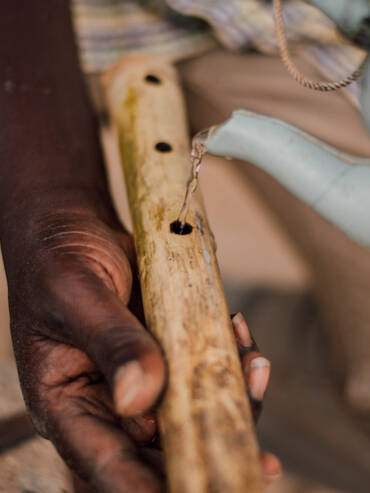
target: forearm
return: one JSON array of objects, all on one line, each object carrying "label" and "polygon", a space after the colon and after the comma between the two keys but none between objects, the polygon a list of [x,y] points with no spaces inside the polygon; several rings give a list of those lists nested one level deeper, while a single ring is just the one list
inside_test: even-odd
[{"label": "forearm", "polygon": [[68,0],[37,0],[33,1],[11,0],[2,0],[0,8],[0,108],[0,226],[1,240],[7,233],[10,225],[19,215],[29,210],[29,204],[54,207],[73,206],[90,208],[95,205],[99,208],[99,199],[109,201],[106,180],[98,135],[98,126],[89,102],[75,47]]}]

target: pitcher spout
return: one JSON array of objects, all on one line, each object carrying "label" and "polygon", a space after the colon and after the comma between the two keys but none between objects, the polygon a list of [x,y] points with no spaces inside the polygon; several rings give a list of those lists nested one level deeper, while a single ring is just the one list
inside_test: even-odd
[{"label": "pitcher spout", "polygon": [[229,156],[252,163],[268,173],[295,195],[357,242],[370,246],[370,158],[358,158],[345,153],[294,127],[279,120],[244,110],[236,110],[228,121],[212,130],[206,142],[207,152],[220,156]]}]

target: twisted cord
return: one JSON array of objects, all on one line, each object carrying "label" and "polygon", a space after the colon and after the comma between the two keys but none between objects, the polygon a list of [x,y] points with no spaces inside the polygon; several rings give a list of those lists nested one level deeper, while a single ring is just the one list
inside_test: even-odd
[{"label": "twisted cord", "polygon": [[366,61],[366,57],[359,67],[349,76],[341,80],[329,82],[323,81],[316,81],[305,78],[303,74],[298,69],[293,61],[289,50],[282,17],[282,5],[281,0],[273,0],[275,24],[276,26],[276,35],[281,57],[288,71],[297,82],[304,87],[318,91],[326,92],[339,90],[348,86],[357,80],[361,75]]}]

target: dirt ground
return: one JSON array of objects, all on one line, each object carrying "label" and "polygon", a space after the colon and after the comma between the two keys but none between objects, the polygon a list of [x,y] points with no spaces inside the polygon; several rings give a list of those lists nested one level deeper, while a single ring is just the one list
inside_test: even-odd
[{"label": "dirt ground", "polygon": [[[228,290],[231,305],[238,304],[238,294],[248,287],[253,287],[302,292],[309,286],[309,278],[304,264],[282,233],[273,218],[250,187],[246,183],[242,183],[227,161],[208,157],[204,162],[200,180],[210,220],[218,245],[218,256],[223,277]],[[40,493],[57,493],[63,491],[70,493],[71,487],[66,471],[49,443],[38,437],[0,457],[0,492],[15,493],[23,490],[36,491]],[[2,371],[0,406],[0,417],[6,416],[11,412],[22,408],[11,358],[5,277],[1,268],[0,277],[0,319],[1,323],[0,360]],[[320,480],[298,466],[293,474],[289,469],[278,483],[266,490],[270,493],[332,493],[349,490],[334,489],[320,484]],[[109,132],[104,132],[103,137],[109,158],[110,177],[114,196],[121,215],[126,223],[129,223],[121,173],[118,163],[118,154],[114,139]],[[269,422],[266,417],[262,424],[262,438],[266,444],[275,444],[274,438],[276,434],[276,426],[271,434],[269,431],[274,423],[273,418]],[[284,441],[286,437],[281,434],[279,440]],[[304,474],[300,475],[298,470],[304,470]],[[303,453],[301,461],[306,461]]]}]

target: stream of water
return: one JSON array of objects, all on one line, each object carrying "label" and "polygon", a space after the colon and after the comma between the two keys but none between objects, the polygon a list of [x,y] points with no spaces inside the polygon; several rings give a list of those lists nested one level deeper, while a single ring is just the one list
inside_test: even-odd
[{"label": "stream of water", "polygon": [[198,185],[198,177],[203,157],[207,153],[206,144],[207,140],[216,127],[211,127],[196,134],[192,140],[192,147],[190,155],[191,170],[189,178],[186,185],[186,189],[184,201],[179,214],[177,221],[180,225],[180,235],[186,224],[186,220],[192,197]]}]

